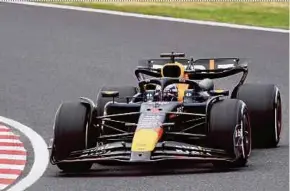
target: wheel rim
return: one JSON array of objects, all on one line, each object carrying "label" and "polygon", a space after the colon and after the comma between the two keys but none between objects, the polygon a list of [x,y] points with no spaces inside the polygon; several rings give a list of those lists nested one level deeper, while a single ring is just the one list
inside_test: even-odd
[{"label": "wheel rim", "polygon": [[243,159],[245,155],[244,139],[244,135],[243,124],[241,123],[237,125],[235,129],[234,143],[235,147],[235,154],[238,159],[242,154]]},{"label": "wheel rim", "polygon": [[250,155],[252,146],[251,135],[251,129],[249,121],[249,117],[248,114],[244,114],[243,118],[244,130],[244,143],[246,156],[244,157],[248,157]]},{"label": "wheel rim", "polygon": [[244,113],[240,122],[236,127],[235,130],[234,143],[235,141],[235,151],[236,157],[240,157],[246,159],[250,155],[251,151],[252,144],[251,141],[251,131],[249,122],[249,118],[247,114],[248,113]]},{"label": "wheel rim", "polygon": [[276,91],[275,102],[275,139],[277,144],[279,142],[281,129],[282,124],[281,119],[282,121],[282,113],[281,100],[278,90]]},{"label": "wheel rim", "polygon": [[282,114],[281,109],[282,111],[281,106],[280,100],[279,97],[275,105],[275,138],[276,142],[278,142],[280,138],[281,126],[281,124]]},{"label": "wheel rim", "polygon": [[86,124],[85,131],[85,148],[88,149],[88,135],[89,131],[88,133],[89,128],[88,130],[89,126],[87,122]]}]

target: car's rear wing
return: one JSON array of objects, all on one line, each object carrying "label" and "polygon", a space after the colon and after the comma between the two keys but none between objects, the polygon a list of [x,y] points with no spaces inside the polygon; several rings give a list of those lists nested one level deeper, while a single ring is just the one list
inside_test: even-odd
[{"label": "car's rear wing", "polygon": [[[207,78],[213,79],[218,78],[222,78],[226,77],[240,73],[243,73],[242,77],[237,85],[234,89],[232,95],[234,96],[239,88],[244,82],[247,76],[248,72],[248,64],[245,59],[235,58],[206,58],[194,60],[195,59],[174,58],[174,62],[177,62],[184,65],[185,69],[184,73],[186,74],[190,80],[201,80]],[[161,58],[159,59],[152,59],[142,60],[139,62],[139,66],[135,71],[136,76],[139,81],[145,79],[144,75],[155,77],[162,77],[161,72],[162,68],[165,64],[172,63],[172,58],[169,59],[165,58]]]},{"label": "car's rear wing", "polygon": [[[194,60],[192,59],[187,59],[179,58],[174,61],[182,64],[185,68],[185,73],[189,74],[190,79],[216,78],[220,78],[235,74],[241,72],[247,72],[247,62],[241,62],[239,58],[206,58]],[[158,77],[158,73],[160,72],[162,67],[166,64],[171,63],[171,59],[164,59],[156,59],[140,60],[138,69],[139,69],[140,73],[142,69],[142,71],[149,70],[147,75],[151,75],[149,71],[154,71],[154,77]]]},{"label": "car's rear wing", "polygon": [[238,58],[206,58],[204,59],[198,59],[193,61],[193,66],[195,70],[213,70],[227,69],[231,69],[236,67],[240,65],[239,64],[240,59]]},{"label": "car's rear wing", "polygon": [[[139,63],[139,67],[137,68],[144,68],[156,70],[160,70],[165,64],[170,63],[171,63],[171,59],[161,58],[159,59],[150,59],[140,60]],[[176,62],[180,63],[186,67],[187,66],[190,64],[190,60],[186,59],[175,59],[175,63]]]},{"label": "car's rear wing", "polygon": [[209,58],[207,59],[201,59],[195,60],[193,64],[186,72],[188,75],[190,79],[201,79],[208,78],[212,79],[217,78],[221,78],[236,74],[242,72],[246,75],[247,75],[248,69],[248,64],[245,60],[241,62],[239,58]]}]

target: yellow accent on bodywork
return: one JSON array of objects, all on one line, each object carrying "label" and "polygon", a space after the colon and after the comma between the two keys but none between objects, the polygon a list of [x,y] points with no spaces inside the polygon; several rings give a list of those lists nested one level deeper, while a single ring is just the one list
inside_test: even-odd
[{"label": "yellow accent on bodywork", "polygon": [[189,86],[188,84],[177,84],[178,92],[178,100],[179,102],[183,101],[184,96],[185,92],[185,90],[187,90]]},{"label": "yellow accent on bodywork", "polygon": [[226,90],[219,89],[216,89],[215,91],[214,89],[214,92],[218,93],[222,93]]},{"label": "yellow accent on bodywork", "polygon": [[214,70],[215,68],[215,60],[210,60],[209,64],[209,68],[210,70]]},{"label": "yellow accent on bodywork", "polygon": [[142,152],[149,151],[153,151],[158,141],[158,132],[157,132],[153,129],[141,129],[136,131],[133,139],[131,151],[136,152]]},{"label": "yellow accent on bodywork", "polygon": [[104,91],[102,92],[108,95],[111,95],[117,92],[115,91]]}]

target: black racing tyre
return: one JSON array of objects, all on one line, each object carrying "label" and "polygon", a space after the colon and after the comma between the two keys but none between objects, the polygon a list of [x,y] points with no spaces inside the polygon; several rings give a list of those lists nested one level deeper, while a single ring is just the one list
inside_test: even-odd
[{"label": "black racing tyre", "polygon": [[[89,111],[87,107],[83,104],[79,102],[64,102],[60,107],[57,112],[54,127],[54,134],[53,149],[52,154],[55,161],[60,161],[66,158],[73,151],[80,150],[92,147],[95,145],[90,145],[87,143],[93,143],[93,141],[87,139],[93,139],[89,136]],[[92,167],[92,163],[56,163],[59,169],[70,172],[75,171],[83,171],[88,170]]]},{"label": "black racing tyre", "polygon": [[245,102],[248,108],[250,116],[250,120],[252,128],[252,133],[253,147],[260,148],[267,148],[276,147],[280,140],[280,136],[282,125],[282,111],[281,98],[279,90],[275,85],[253,84],[243,84],[239,89],[237,93],[237,98]]},{"label": "black racing tyre", "polygon": [[112,98],[105,98],[100,95],[100,92],[103,91],[118,91],[119,93],[119,98],[116,98],[115,101],[121,103],[126,103],[126,97],[130,97],[134,96],[137,92],[137,88],[133,86],[129,86],[113,87],[103,86],[105,87],[102,87],[98,94],[97,99],[97,108],[98,116],[103,116],[104,110],[105,105],[110,101],[112,101]]},{"label": "black racing tyre", "polygon": [[209,143],[212,148],[221,149],[226,151],[231,157],[235,159],[234,162],[215,162],[212,164],[216,167],[242,167],[246,165],[251,152],[251,127],[249,122],[249,118],[247,110],[245,103],[239,100],[235,99],[225,99],[227,100],[220,101],[213,104],[210,110],[209,123]]}]

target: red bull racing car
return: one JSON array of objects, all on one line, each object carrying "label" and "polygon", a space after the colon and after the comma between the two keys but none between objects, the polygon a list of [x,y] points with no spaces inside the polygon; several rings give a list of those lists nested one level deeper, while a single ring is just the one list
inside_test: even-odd
[{"label": "red bull racing car", "polygon": [[[216,167],[242,167],[246,165],[253,147],[275,147],[279,142],[281,127],[281,99],[279,89],[273,84],[244,84],[248,71],[247,63],[242,63],[236,58],[186,59],[184,53],[163,53],[160,58],[141,61],[140,66],[136,68],[135,72],[138,82],[138,86],[110,87],[104,87],[99,91],[96,103],[90,99],[82,97],[77,101],[63,102],[56,113],[54,128],[54,135],[51,153],[51,163],[66,172],[77,172],[89,170],[93,163],[98,163],[111,161],[123,163],[149,163],[174,160],[211,163]],[[239,73],[243,74],[238,84],[231,90],[225,90],[215,89],[214,79],[227,77]]]}]

